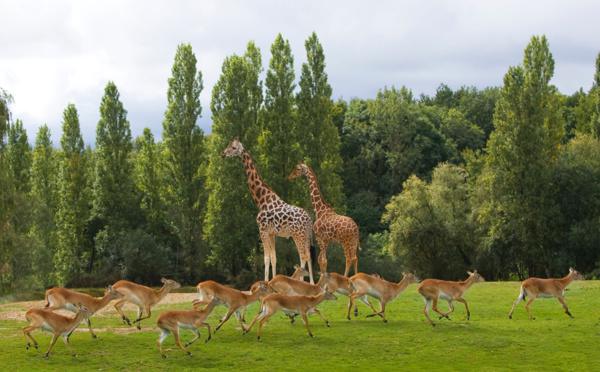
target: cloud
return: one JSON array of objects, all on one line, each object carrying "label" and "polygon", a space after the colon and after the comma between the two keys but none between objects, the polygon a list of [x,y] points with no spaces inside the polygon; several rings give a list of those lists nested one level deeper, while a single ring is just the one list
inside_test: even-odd
[{"label": "cloud", "polygon": [[210,132],[209,104],[212,87],[219,77],[222,60],[228,55],[242,53],[248,40],[254,40],[263,52],[263,65],[268,65],[270,45],[279,31],[291,42],[298,78],[301,64],[304,60],[304,39],[315,30],[325,48],[328,75],[336,97],[371,97],[385,85],[407,86],[417,94],[431,94],[442,81],[455,88],[461,85],[487,86],[500,84],[508,66],[520,63],[523,50],[532,34],[547,34],[556,63],[554,82],[562,92],[570,93],[581,87],[588,89],[592,82],[594,59],[600,48],[598,44],[600,4],[590,1],[567,2],[557,1],[440,1],[418,2],[380,1],[372,4],[362,1],[304,1],[300,2],[258,1],[28,1],[12,2],[0,0],[4,32],[0,33],[0,85],[14,96],[13,115],[23,119],[31,139],[41,124],[48,123],[53,133],[54,142],[58,144],[62,111],[69,101],[78,105],[85,142],[93,145],[100,101],[105,83],[111,79],[117,84],[135,135],[139,135],[145,126],[160,136],[166,101],[167,82],[177,44],[184,42],[192,44],[204,77],[205,89],[202,94],[203,115],[198,124]]}]

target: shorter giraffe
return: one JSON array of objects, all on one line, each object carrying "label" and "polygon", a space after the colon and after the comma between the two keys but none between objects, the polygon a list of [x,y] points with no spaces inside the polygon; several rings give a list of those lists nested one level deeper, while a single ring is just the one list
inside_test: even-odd
[{"label": "shorter giraffe", "polygon": [[313,170],[307,165],[303,163],[299,163],[288,177],[291,180],[303,175],[307,178],[309,185],[311,198],[316,217],[313,228],[320,250],[318,259],[321,273],[327,272],[327,257],[326,252],[331,242],[336,242],[342,245],[345,257],[345,269],[344,276],[348,276],[351,266],[354,265],[354,274],[358,273],[358,262],[357,251],[359,248],[359,230],[357,225],[353,219],[349,217],[337,214],[332,207],[325,202],[320,192],[318,182]]},{"label": "shorter giraffe", "polygon": [[269,264],[272,269],[272,275],[276,276],[276,256],[275,243],[276,237],[292,238],[297,248],[300,258],[300,267],[304,268],[308,265],[310,283],[314,284],[312,265],[312,260],[310,254],[310,242],[312,234],[312,221],[308,213],[303,209],[286,203],[262,180],[249,153],[244,148],[241,142],[236,137],[221,154],[225,157],[240,157],[243,163],[249,189],[253,200],[259,209],[256,219],[259,229],[260,238],[263,244],[264,254],[265,273],[264,280],[269,281]]}]

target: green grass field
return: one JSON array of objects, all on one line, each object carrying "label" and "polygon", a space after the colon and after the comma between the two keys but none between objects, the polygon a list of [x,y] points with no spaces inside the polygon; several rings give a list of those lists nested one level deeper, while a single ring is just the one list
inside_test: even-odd
[{"label": "green grass field", "polygon": [[[3,370],[114,370],[118,369],[135,370],[228,369],[275,370],[423,370],[427,369],[444,370],[598,370],[600,366],[600,311],[600,281],[573,282],[565,296],[575,319],[567,318],[556,299],[538,299],[532,306],[536,320],[529,321],[522,303],[511,321],[506,316],[518,292],[519,282],[475,284],[465,296],[471,308],[471,320],[466,322],[464,308],[459,302],[452,320],[439,320],[435,329],[427,324],[422,313],[423,303],[413,284],[387,308],[389,322],[385,324],[378,318],[365,318],[367,307],[361,304],[359,317],[349,321],[345,319],[346,297],[338,296],[338,301],[322,304],[321,309],[332,325],[328,329],[315,314],[309,318],[315,338],[308,337],[300,320],[293,325],[279,313],[265,326],[262,341],[256,341],[256,329],[244,337],[233,317],[206,345],[204,329],[202,340],[191,346],[192,357],[187,356],[175,347],[172,336],[165,341],[169,358],[162,360],[156,346],[158,332],[154,330],[121,333],[125,327],[116,316],[97,316],[92,319],[95,328],[103,328],[93,340],[87,332],[74,332],[70,342],[79,355],[75,358],[68,354],[62,340],[58,341],[49,360],[41,358],[50,340],[50,334],[38,331],[33,334],[40,344],[40,350],[25,350],[25,341],[21,329],[26,323],[12,320],[0,320],[0,362]],[[143,323],[144,327],[154,327],[157,314],[168,307],[159,305],[153,313],[152,319]],[[218,317],[224,315],[225,307],[217,307],[210,319],[211,324],[216,325]],[[19,310],[18,304],[7,304],[0,306],[0,312]],[[247,321],[251,320],[258,309],[256,304],[248,310]],[[177,304],[167,308],[189,308],[190,304]],[[182,331],[184,340],[192,338],[192,334]]]}]

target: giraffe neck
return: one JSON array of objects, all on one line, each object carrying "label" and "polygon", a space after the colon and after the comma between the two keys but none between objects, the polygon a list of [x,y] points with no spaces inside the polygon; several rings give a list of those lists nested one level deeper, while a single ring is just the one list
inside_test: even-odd
[{"label": "giraffe neck", "polygon": [[310,193],[312,202],[317,218],[327,213],[331,212],[332,208],[323,198],[321,194],[316,176],[311,168],[309,168],[306,176],[309,183]]},{"label": "giraffe neck", "polygon": [[244,169],[247,177],[247,183],[252,196],[252,198],[256,205],[262,210],[263,205],[268,198],[264,197],[270,194],[274,195],[278,200],[279,198],[261,178],[259,174],[249,153],[244,150],[242,156],[242,160],[244,165]]}]

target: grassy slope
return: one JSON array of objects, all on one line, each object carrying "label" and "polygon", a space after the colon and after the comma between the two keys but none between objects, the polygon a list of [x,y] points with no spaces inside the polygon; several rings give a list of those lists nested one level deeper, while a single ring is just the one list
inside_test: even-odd
[{"label": "grassy slope", "polygon": [[[435,329],[426,324],[422,311],[423,303],[413,285],[387,308],[389,323],[385,324],[378,318],[365,319],[366,307],[361,305],[359,318],[347,321],[344,314],[347,301],[344,296],[321,307],[333,326],[327,329],[317,316],[310,317],[314,339],[307,337],[301,321],[292,326],[282,315],[275,315],[265,328],[261,342],[255,339],[255,331],[243,337],[233,317],[207,345],[202,340],[192,346],[193,357],[188,357],[175,348],[172,336],[164,344],[172,349],[167,360],[161,359],[156,348],[157,331],[118,334],[111,331],[98,332],[100,338],[93,340],[87,332],[77,332],[70,339],[78,354],[77,358],[72,359],[59,339],[50,360],[43,360],[41,351],[25,351],[25,341],[20,329],[25,323],[12,321],[0,321],[0,364],[4,370],[41,369],[49,370],[68,369],[85,369],[172,370],[186,368],[230,368],[293,370],[303,369],[314,370],[386,369],[497,370],[515,369],[528,370],[590,370],[598,368],[600,337],[599,313],[600,303],[600,281],[572,283],[566,299],[576,319],[568,319],[555,299],[538,299],[533,306],[536,321],[529,321],[521,303],[512,320],[507,319],[507,313],[518,292],[518,283],[485,283],[476,285],[465,295],[471,307],[471,321],[464,321],[464,307],[457,302],[453,321],[442,320]],[[95,317],[94,327],[123,328],[116,317]],[[38,332],[34,334],[44,352],[50,339],[49,334]],[[226,311],[220,306],[211,317],[211,325]],[[154,325],[157,313],[165,308],[159,306],[151,321],[146,321],[145,326]],[[250,320],[258,308],[254,305],[247,316]],[[183,331],[184,340],[192,335]],[[188,308],[187,303],[175,307]]]}]

